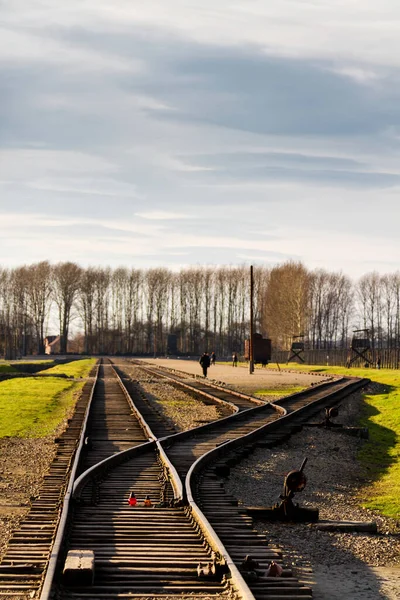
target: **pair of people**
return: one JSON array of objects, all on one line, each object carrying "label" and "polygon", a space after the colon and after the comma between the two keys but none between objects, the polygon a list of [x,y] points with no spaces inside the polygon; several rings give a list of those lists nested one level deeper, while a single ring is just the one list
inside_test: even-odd
[{"label": "pair of people", "polygon": [[[200,358],[199,362],[202,367],[204,377],[207,377],[207,372],[210,365],[215,365],[216,359],[216,357],[215,352],[212,352],[211,357],[209,355],[206,351]],[[237,353],[233,353],[232,358],[232,366],[237,367],[238,359]]]}]

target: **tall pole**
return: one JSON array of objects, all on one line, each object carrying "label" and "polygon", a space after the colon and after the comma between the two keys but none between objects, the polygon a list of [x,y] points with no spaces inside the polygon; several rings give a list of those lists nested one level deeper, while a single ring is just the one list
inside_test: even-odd
[{"label": "tall pole", "polygon": [[250,332],[249,355],[249,374],[252,374],[254,371],[254,342],[253,329],[254,331],[253,322],[254,319],[253,314],[253,310],[254,288],[253,267],[251,264],[250,269]]}]

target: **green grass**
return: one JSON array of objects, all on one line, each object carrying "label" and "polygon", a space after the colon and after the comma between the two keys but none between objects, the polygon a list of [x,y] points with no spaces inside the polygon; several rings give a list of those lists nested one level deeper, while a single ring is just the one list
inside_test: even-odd
[{"label": "green grass", "polygon": [[364,443],[358,455],[360,466],[371,483],[360,490],[359,498],[362,506],[378,512],[385,516],[399,518],[400,514],[399,504],[400,492],[400,371],[384,369],[332,367],[292,364],[289,368],[297,368],[304,371],[353,376],[369,378],[374,382],[380,384],[375,392],[364,395],[363,413],[359,425],[369,428],[369,440]]},{"label": "green grass", "polygon": [[1,362],[0,365],[0,374],[7,373],[14,373],[18,371],[9,363],[5,363]]},{"label": "green grass", "polygon": [[96,361],[95,357],[90,359],[84,359],[73,361],[69,363],[61,365],[56,366],[46,370],[45,373],[47,375],[65,375],[69,377],[79,378],[84,377],[88,377],[90,372]]},{"label": "green grass", "polygon": [[70,411],[75,402],[76,392],[82,389],[84,382],[75,382],[53,377],[55,378],[29,378],[6,380],[0,386],[0,437],[43,437],[52,433]]},{"label": "green grass", "polygon": [[307,386],[282,386],[278,388],[259,389],[255,393],[255,395],[260,396],[272,396],[274,397],[291,395],[295,393],[303,391]]},{"label": "green grass", "polygon": [[18,372],[21,373],[26,373],[30,374],[39,372],[43,371],[52,366],[55,365],[55,361],[51,359],[47,360],[29,361],[23,361],[19,360],[17,361],[13,361],[9,364]]},{"label": "green grass", "polygon": [[12,364],[19,365],[33,365],[53,363],[55,362],[54,359],[42,359],[38,360],[20,360],[12,361],[11,360]]},{"label": "green grass", "polygon": [[166,398],[168,399],[163,399],[157,400],[157,403],[163,406],[175,408],[191,408],[195,410],[198,406],[198,402],[196,400],[188,398],[188,399],[184,401],[171,398]]}]

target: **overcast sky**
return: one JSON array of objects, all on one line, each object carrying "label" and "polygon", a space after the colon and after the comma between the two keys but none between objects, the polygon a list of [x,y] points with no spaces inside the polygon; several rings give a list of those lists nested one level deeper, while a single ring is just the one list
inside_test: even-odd
[{"label": "overcast sky", "polygon": [[237,264],[274,265],[290,259],[303,261],[307,267],[343,272],[355,278],[374,270],[385,274],[399,269],[400,229],[400,4],[395,0],[191,0],[0,0],[0,266],[14,266],[48,259],[53,262],[72,260],[84,265],[126,265],[141,268],[165,266],[175,270],[188,265]]}]

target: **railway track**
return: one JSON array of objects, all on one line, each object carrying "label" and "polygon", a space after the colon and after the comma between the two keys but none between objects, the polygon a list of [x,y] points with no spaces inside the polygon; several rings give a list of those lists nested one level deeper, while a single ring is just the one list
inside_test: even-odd
[{"label": "railway track", "polygon": [[[190,507],[195,515],[200,510],[220,539],[227,553],[239,569],[243,566],[246,555],[250,555],[258,564],[255,577],[253,572],[247,575],[249,587],[254,597],[260,600],[278,600],[284,596],[290,598],[311,597],[311,590],[294,579],[289,571],[284,571],[282,578],[267,577],[268,565],[273,561],[284,567],[280,550],[269,547],[267,540],[253,528],[253,521],[236,504],[235,499],[226,496],[220,476],[228,476],[229,468],[250,452],[254,440],[272,446],[289,436],[293,425],[319,409],[322,402],[334,403],[358,388],[361,382],[349,379],[336,380],[283,399],[275,407],[268,405],[247,410],[221,422],[217,422],[199,429],[194,437],[188,435],[173,436],[162,442],[169,457],[186,483],[186,492]],[[283,421],[285,426],[277,428]]]},{"label": "railway track", "polygon": [[[252,529],[252,520],[237,507],[235,500],[225,494],[219,472],[223,473],[255,443],[274,444],[279,438],[278,424],[290,430],[292,418],[311,406],[320,406],[330,389],[330,403],[356,383],[343,381],[317,386],[306,393],[295,394],[273,406],[218,386],[207,386],[202,382],[184,381],[176,374],[160,374],[151,369],[152,376],[173,379],[176,386],[182,383],[195,395],[214,399],[236,413],[213,423],[174,435],[160,420],[160,415],[137,393],[134,404],[111,366],[103,365],[100,370],[86,426],[82,434],[82,454],[76,469],[77,477],[71,490],[71,510],[54,541],[54,531],[49,542],[55,547],[40,598],[100,598],[157,597],[195,594],[202,597],[234,591],[242,598],[294,599],[311,597],[311,590],[296,580],[287,570],[281,578],[265,577],[267,566],[273,560],[284,565],[280,551],[269,547],[265,539]],[[10,556],[0,564],[0,595],[8,589],[14,599],[19,592],[25,599],[39,593],[43,579],[43,569],[50,555],[48,550],[41,555],[41,563],[20,562],[20,579],[11,571],[14,565]],[[63,577],[62,568],[68,550],[93,551],[96,558],[94,581],[85,586],[68,579],[68,571]],[[240,568],[246,554],[251,554],[259,564],[260,575],[253,581],[243,581],[250,576]],[[129,506],[128,499],[133,491],[137,500],[136,506]],[[8,588],[3,587],[2,574],[9,575]],[[146,496],[150,497],[152,506],[143,506]]]},{"label": "railway track", "polygon": [[72,464],[78,445],[81,430],[84,422],[87,409],[90,403],[93,383],[87,382],[77,403],[73,417],[69,421],[68,426],[64,433],[56,440],[57,448],[55,457],[45,477],[37,497],[33,499],[28,513],[10,539],[7,549],[0,563],[0,598],[33,598],[39,592],[51,553],[60,518],[62,505],[72,470]]},{"label": "railway track", "polygon": [[[77,479],[75,497],[80,499],[74,505],[69,524],[66,530],[64,556],[68,550],[91,551],[96,557],[96,574],[92,585],[80,585],[79,580],[71,583],[61,569],[55,569],[55,578],[49,585],[49,593],[56,593],[58,598],[113,598],[192,594],[204,595],[221,594],[227,590],[227,583],[213,577],[204,581],[198,577],[197,567],[200,562],[210,563],[213,559],[213,550],[185,510],[176,500],[183,496],[180,488],[174,493],[170,480],[173,469],[158,448],[151,430],[142,414],[140,427],[145,432],[143,439],[135,432],[136,444],[115,455],[115,439],[120,441],[113,428],[107,429],[107,422],[114,423],[113,418],[100,420],[102,433],[95,438],[99,415],[110,405],[112,415],[119,414],[124,403],[130,406],[131,402],[119,378],[114,372],[114,383],[118,383],[118,389],[112,386],[111,365],[103,366],[100,376],[109,380],[110,399],[107,403],[107,389],[103,386],[98,410],[96,410],[96,393],[91,411],[92,421],[89,426],[92,431],[93,449],[101,460],[97,467],[81,470],[87,475]],[[136,431],[125,411],[122,420],[123,430]],[[129,409],[132,420],[138,416],[138,405],[142,399],[138,399],[135,411]],[[131,507],[127,501],[134,492],[136,504]],[[154,421],[154,413],[144,404],[148,416]],[[151,506],[144,506],[145,497],[150,498]],[[103,451],[108,454],[108,460],[103,458]],[[86,461],[86,466],[94,461]],[[110,447],[110,436],[113,441]]]},{"label": "railway track", "polygon": [[174,370],[170,370],[165,367],[157,367],[153,365],[150,366],[143,361],[130,361],[140,368],[144,372],[154,377],[158,377],[178,386],[185,389],[195,397],[200,396],[222,404],[229,403],[232,407],[229,412],[240,412],[256,406],[264,405],[266,402],[257,398],[234,390],[227,389],[226,386],[219,385],[208,380],[206,382],[203,377],[191,376],[185,372]]}]

